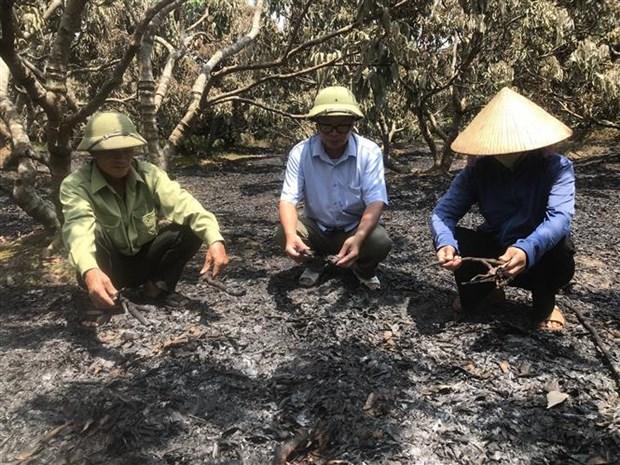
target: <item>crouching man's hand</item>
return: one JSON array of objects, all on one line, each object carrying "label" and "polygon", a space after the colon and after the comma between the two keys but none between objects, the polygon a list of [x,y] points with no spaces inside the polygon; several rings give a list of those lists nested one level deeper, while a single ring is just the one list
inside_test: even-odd
[{"label": "crouching man's hand", "polygon": [[436,255],[439,262],[442,267],[448,270],[453,271],[457,269],[461,266],[462,262],[461,258],[458,254],[453,246],[447,245],[437,250]]},{"label": "crouching man's hand", "polygon": [[527,255],[523,250],[516,247],[508,247],[504,254],[498,258],[498,259],[506,263],[502,267],[507,275],[510,277],[514,277],[524,271],[527,265]]},{"label": "crouching man's hand", "polygon": [[296,233],[295,235],[287,236],[286,240],[285,251],[289,257],[297,262],[302,262],[306,260],[305,254],[310,253],[310,249],[302,240]]},{"label": "crouching man's hand", "polygon": [[211,276],[215,278],[220,274],[227,265],[229,261],[223,241],[218,241],[212,243],[208,248],[206,255],[204,264],[200,272],[201,275],[211,272]]},{"label": "crouching man's hand", "polygon": [[107,275],[104,272],[97,268],[93,268],[85,272],[83,277],[91,300],[96,307],[104,309],[114,307],[118,292]]},{"label": "crouching man's hand", "polygon": [[358,235],[353,235],[345,240],[338,254],[339,260],[335,264],[336,266],[344,268],[348,268],[352,266],[357,260],[359,256],[360,250],[363,241]]}]

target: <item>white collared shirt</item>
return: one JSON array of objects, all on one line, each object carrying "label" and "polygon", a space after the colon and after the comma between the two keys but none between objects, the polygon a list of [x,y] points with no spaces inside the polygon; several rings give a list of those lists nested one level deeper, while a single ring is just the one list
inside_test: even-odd
[{"label": "white collared shirt", "polygon": [[385,183],[382,151],[376,143],[356,134],[350,134],[344,153],[340,158],[333,160],[328,157],[318,134],[299,143],[290,151],[280,200],[296,205],[304,199],[304,215],[318,223],[322,230],[342,229],[348,231],[356,228],[367,205],[377,201],[388,204],[387,192]]}]

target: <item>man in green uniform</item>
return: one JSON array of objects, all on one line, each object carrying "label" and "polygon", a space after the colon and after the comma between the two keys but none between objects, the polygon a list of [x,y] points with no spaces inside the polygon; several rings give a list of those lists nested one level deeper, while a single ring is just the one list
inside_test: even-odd
[{"label": "man in green uniform", "polygon": [[[87,124],[84,136],[77,150],[89,151],[93,160],[65,178],[60,189],[60,199],[64,213],[63,236],[72,264],[76,267],[80,280],[87,289],[92,303],[99,309],[110,309],[115,307],[118,288],[142,286],[143,297],[164,303],[170,300],[185,265],[204,242],[208,247],[201,274],[211,273],[215,278],[229,261],[215,216],[204,209],[194,197],[169,178],[165,172],[152,164],[134,159],[143,149],[146,142],[126,115],[112,112],[94,114]],[[162,228],[158,224],[158,219],[165,219],[170,223]]]}]

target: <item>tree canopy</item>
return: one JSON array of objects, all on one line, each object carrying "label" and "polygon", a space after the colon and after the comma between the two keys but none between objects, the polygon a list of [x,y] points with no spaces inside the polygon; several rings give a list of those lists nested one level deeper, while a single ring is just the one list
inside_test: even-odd
[{"label": "tree canopy", "polygon": [[[503,86],[513,86],[573,126],[619,126],[620,103],[620,3],[602,0],[405,0],[311,1],[135,0],[92,2],[84,0],[25,1],[0,0],[0,140],[8,149],[4,178],[14,182],[13,197],[22,208],[51,230],[58,226],[58,215],[52,206],[60,181],[68,174],[83,124],[92,113],[108,108],[131,113],[148,141],[151,160],[163,166],[177,153],[194,153],[206,157],[219,139],[228,145],[251,139],[290,143],[312,132],[303,116],[319,88],[339,83],[353,88],[368,115],[360,130],[381,141],[390,167],[390,145],[396,140],[427,143],[436,169],[445,172],[452,163],[451,141],[481,106]],[[51,174],[51,190],[37,188],[36,180],[45,169]]]}]

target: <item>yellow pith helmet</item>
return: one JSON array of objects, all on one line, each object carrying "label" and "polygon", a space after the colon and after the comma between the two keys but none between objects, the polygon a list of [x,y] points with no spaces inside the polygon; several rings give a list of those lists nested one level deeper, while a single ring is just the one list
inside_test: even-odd
[{"label": "yellow pith helmet", "polygon": [[331,86],[320,90],[315,98],[314,105],[307,115],[308,118],[313,119],[322,116],[351,116],[357,118],[363,118],[364,116],[352,92],[347,88],[340,86]]},{"label": "yellow pith helmet", "polygon": [[148,142],[139,134],[134,124],[128,116],[122,113],[114,112],[101,112],[93,115],[89,120],[85,128],[83,137],[77,149],[83,151],[94,151],[111,150],[143,146]]}]

